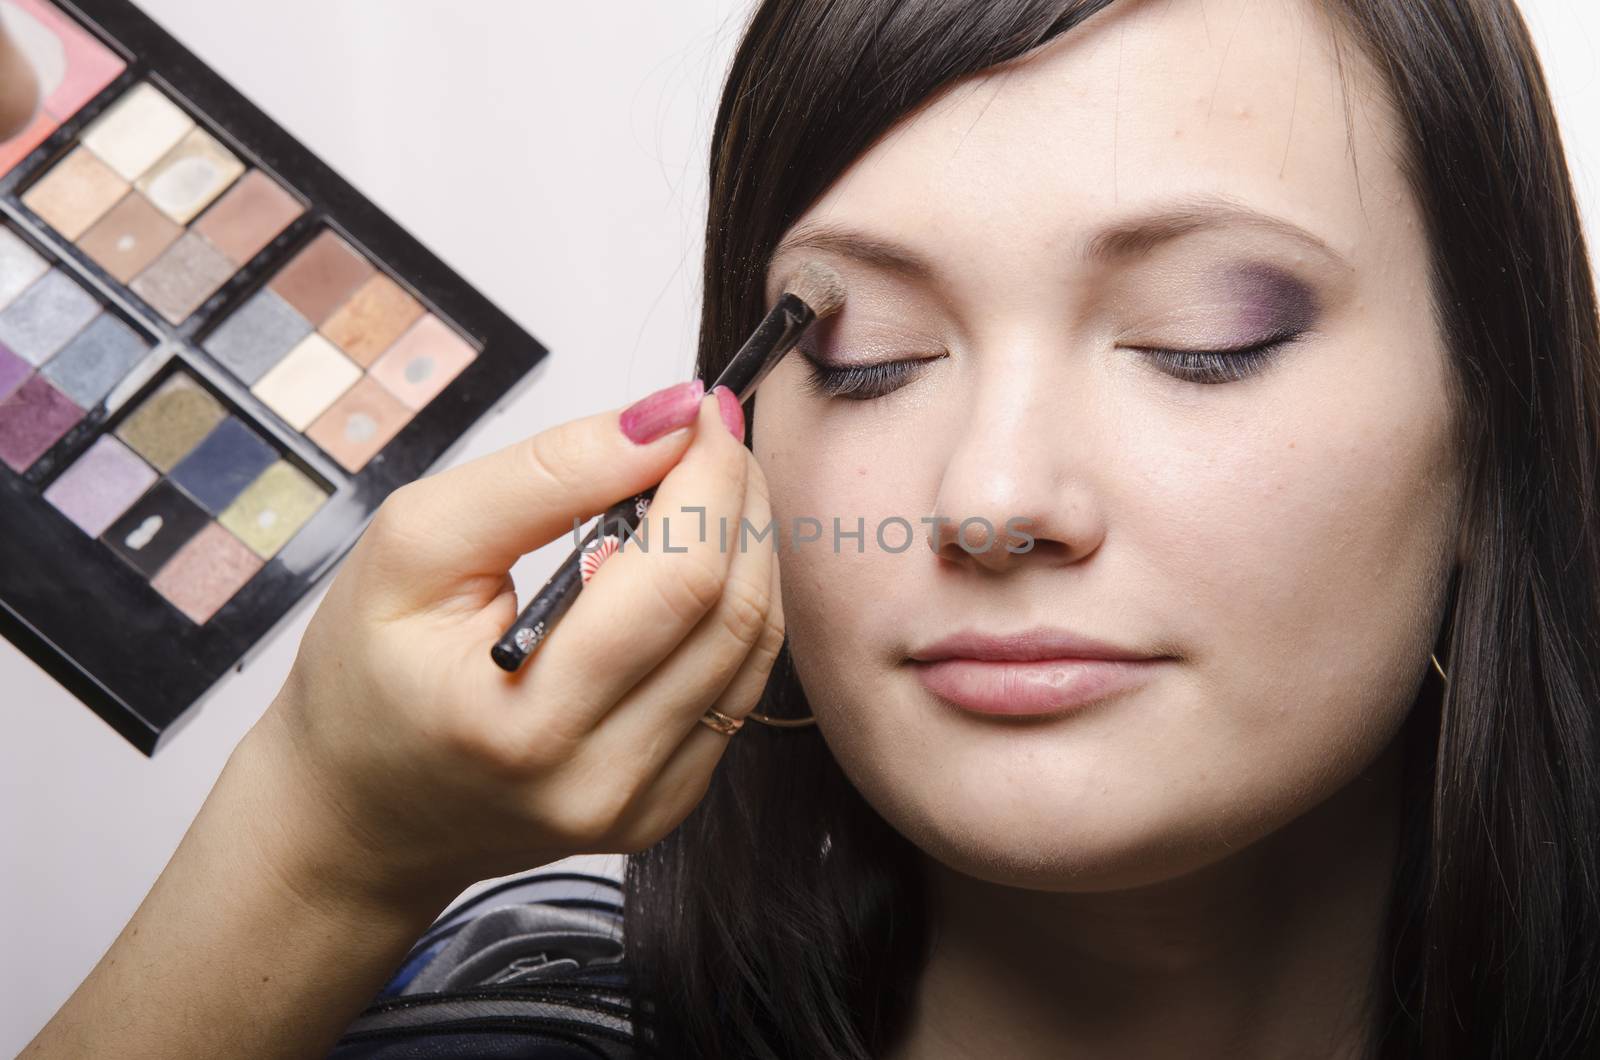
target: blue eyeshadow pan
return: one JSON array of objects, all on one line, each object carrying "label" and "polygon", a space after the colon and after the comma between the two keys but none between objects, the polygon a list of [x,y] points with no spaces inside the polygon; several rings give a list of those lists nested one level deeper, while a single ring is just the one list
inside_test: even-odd
[{"label": "blue eyeshadow pan", "polygon": [[102,313],[43,366],[42,373],[81,408],[88,409],[97,405],[150,348],[147,342],[129,326],[114,316]]},{"label": "blue eyeshadow pan", "polygon": [[221,421],[171,472],[170,478],[212,515],[218,515],[269,466],[277,460],[277,453],[272,447],[235,417],[229,416]]}]

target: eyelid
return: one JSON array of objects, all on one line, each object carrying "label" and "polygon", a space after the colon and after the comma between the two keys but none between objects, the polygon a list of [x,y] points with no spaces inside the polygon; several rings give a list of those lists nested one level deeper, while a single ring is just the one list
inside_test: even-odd
[{"label": "eyelid", "polygon": [[[908,359],[907,355],[918,352],[924,355],[940,355],[949,353],[947,345],[930,334],[912,331],[903,327],[871,320],[846,320],[842,314],[823,321],[817,326],[807,330],[797,347],[801,352],[815,354],[809,358],[817,363],[836,368],[859,367],[889,359]],[[847,349],[860,358],[852,361],[834,360],[829,354]]]}]

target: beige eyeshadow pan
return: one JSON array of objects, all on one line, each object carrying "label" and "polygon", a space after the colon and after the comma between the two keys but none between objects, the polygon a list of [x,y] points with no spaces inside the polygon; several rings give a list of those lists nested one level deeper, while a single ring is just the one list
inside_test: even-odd
[{"label": "beige eyeshadow pan", "polygon": [[195,127],[193,120],[161,92],[148,83],[142,82],[132,88],[81,135],[81,142],[127,181],[134,182]]},{"label": "beige eyeshadow pan", "polygon": [[187,224],[227,189],[245,171],[243,163],[205,130],[196,127],[136,181],[136,187],[145,194],[155,207],[177,224]]},{"label": "beige eyeshadow pan", "polygon": [[362,376],[361,369],[322,336],[313,332],[302,340],[252,386],[252,392],[296,430],[302,431]]},{"label": "beige eyeshadow pan", "polygon": [[124,196],[129,188],[128,183],[90,151],[80,146],[76,148],[52,168],[22,196],[23,203],[48,224],[68,239],[75,240]]}]

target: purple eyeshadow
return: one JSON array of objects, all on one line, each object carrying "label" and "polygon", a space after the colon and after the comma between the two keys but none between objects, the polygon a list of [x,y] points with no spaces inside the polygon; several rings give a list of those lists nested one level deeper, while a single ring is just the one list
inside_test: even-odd
[{"label": "purple eyeshadow", "polygon": [[82,418],[83,412],[42,377],[35,374],[7,397],[0,401],[0,460],[19,474],[29,467]]},{"label": "purple eyeshadow", "polygon": [[1312,326],[1319,312],[1318,301],[1313,291],[1300,280],[1277,268],[1262,264],[1252,264],[1238,268],[1229,281],[1230,292],[1245,309],[1241,323],[1242,332],[1247,342],[1260,341],[1268,337],[1307,330]]},{"label": "purple eyeshadow", "polygon": [[104,435],[45,491],[44,497],[90,537],[98,537],[156,481],[157,473],[128,448],[113,437]]},{"label": "purple eyeshadow", "polygon": [[32,371],[32,366],[3,345],[0,345],[0,399],[4,399],[17,389]]}]

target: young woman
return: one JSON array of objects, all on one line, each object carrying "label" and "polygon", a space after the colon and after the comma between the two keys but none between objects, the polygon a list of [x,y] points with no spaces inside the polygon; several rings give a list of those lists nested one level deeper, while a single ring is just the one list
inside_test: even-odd
[{"label": "young woman", "polygon": [[[313,1055],[328,1049],[450,897],[468,883],[582,852],[628,852],[625,928],[638,1025],[670,1057],[1576,1057],[1600,1049],[1600,524],[1595,516],[1600,358],[1593,282],[1554,118],[1526,31],[1510,0],[987,0],[767,0],[755,11],[728,78],[714,134],[699,375],[711,379],[799,262],[824,261],[845,280],[847,302],[762,384],[747,455],[739,412],[686,385],[628,412],[579,420],[397,492],[336,578],[282,693],[238,749],[173,861],[124,933],[28,1055]],[[505,572],[519,555],[665,474],[650,522],[671,519],[686,553],[623,551],[609,560],[523,673],[503,676],[485,651],[516,608]],[[682,536],[692,511],[780,530],[779,553]],[[751,713],[814,725],[716,725]],[[900,520],[930,535],[907,549]]]}]

